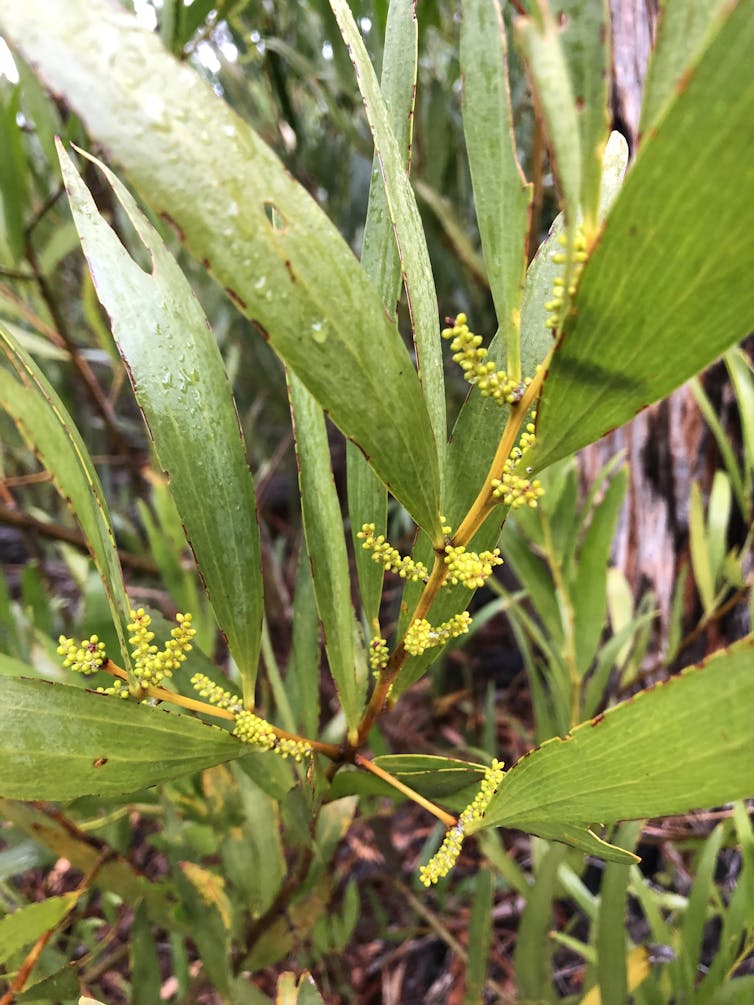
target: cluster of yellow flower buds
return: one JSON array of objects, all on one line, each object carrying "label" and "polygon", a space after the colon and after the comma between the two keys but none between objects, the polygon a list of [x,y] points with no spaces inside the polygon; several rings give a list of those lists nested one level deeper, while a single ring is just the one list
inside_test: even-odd
[{"label": "cluster of yellow flower buds", "polygon": [[525,506],[536,508],[539,500],[544,494],[544,489],[538,479],[531,480],[526,477],[515,474],[510,463],[506,462],[501,478],[495,479],[491,482],[493,497],[497,499],[512,510]]},{"label": "cluster of yellow flower buds", "polygon": [[[170,638],[161,652],[153,643],[154,633],[150,631],[151,617],[140,608],[130,612],[132,621],[128,624],[132,653],[134,674],[143,686],[159,686],[165,677],[171,677],[173,672],[185,661],[187,652],[192,648],[190,641],[196,633],[191,624],[191,614],[177,614],[177,627],[172,629]],[[80,643],[61,634],[57,651],[63,658],[63,666],[86,675],[91,675],[104,667],[107,662],[104,644],[94,634],[86,641]],[[98,692],[125,698],[131,697],[128,685],[117,678],[109,688],[97,687]]]},{"label": "cluster of yellow flower buds", "polygon": [[241,709],[236,716],[233,734],[245,743],[252,745],[263,751],[273,751],[285,759],[290,757],[299,762],[306,756],[312,753],[312,747],[307,741],[291,737],[278,736],[269,723],[251,711]]},{"label": "cluster of yellow flower buds", "polygon": [[492,573],[493,567],[503,564],[499,549],[477,553],[466,550],[465,545],[455,546],[449,544],[445,548],[445,556],[444,561],[448,568],[448,579],[452,585],[460,583],[472,590],[483,586],[485,581]]},{"label": "cluster of yellow flower buds", "polygon": [[387,666],[389,659],[389,650],[387,641],[379,636],[374,636],[369,643],[369,659],[370,665],[373,671],[378,672]]},{"label": "cluster of yellow flower buds", "polygon": [[460,365],[466,380],[471,384],[478,387],[482,396],[492,398],[499,403],[513,404],[519,401],[529,381],[520,382],[509,378],[504,371],[496,369],[494,362],[487,360],[488,350],[481,346],[482,337],[474,334],[469,329],[466,315],[460,312],[451,326],[442,330],[442,338],[452,340],[450,348],[453,353],[453,360]]},{"label": "cluster of yellow flower buds", "polygon": [[[97,693],[103,694],[120,698],[125,700],[132,697],[128,684],[123,680],[115,678],[111,686],[107,687],[98,686],[96,689]],[[144,704],[148,703],[148,699],[144,699]]]},{"label": "cluster of yellow flower buds", "polygon": [[455,864],[459,856],[464,838],[476,829],[475,825],[481,821],[504,776],[504,765],[495,759],[485,771],[479,791],[470,805],[461,813],[456,824],[446,832],[445,837],[439,849],[426,865],[420,868],[419,879],[427,888],[448,874]]},{"label": "cluster of yellow flower buds", "polygon": [[536,508],[538,501],[544,494],[544,489],[538,479],[530,479],[525,475],[517,474],[516,469],[525,452],[535,445],[536,440],[534,420],[537,412],[533,411],[531,417],[520,436],[517,446],[513,448],[504,465],[500,479],[493,479],[491,483],[493,497],[513,509],[525,506]]},{"label": "cluster of yellow flower buds", "polygon": [[57,655],[64,657],[63,666],[86,676],[94,674],[102,668],[107,661],[104,643],[99,640],[98,636],[93,634],[89,639],[80,643],[71,638],[60,635],[58,641]]},{"label": "cluster of yellow flower buds", "polygon": [[171,630],[171,636],[161,652],[152,642],[155,634],[150,630],[151,618],[142,608],[130,611],[132,620],[128,625],[135,675],[143,686],[159,686],[165,678],[171,678],[172,674],[186,660],[186,655],[192,648],[191,641],[197,633],[191,624],[192,618],[191,614],[176,614],[177,626]]},{"label": "cluster of yellow flower buds", "polygon": [[434,627],[425,619],[417,619],[413,621],[406,633],[404,643],[407,652],[413,656],[420,656],[426,649],[443,645],[452,638],[457,637],[468,632],[471,621],[471,617],[468,611],[463,611],[438,626]]},{"label": "cluster of yellow flower buds", "polygon": [[357,534],[357,538],[363,541],[362,548],[371,551],[373,560],[384,565],[387,570],[395,573],[401,577],[413,581],[426,581],[428,577],[427,567],[422,562],[415,562],[408,556],[401,556],[399,552],[387,542],[384,535],[375,535],[375,523],[365,523]]},{"label": "cluster of yellow flower buds", "polygon": [[[585,236],[582,228],[579,227],[575,236],[572,260],[572,266],[568,292],[568,299],[572,298],[576,292],[580,276],[588,256]],[[543,306],[550,313],[545,322],[546,328],[557,329],[562,320],[565,303],[565,279],[557,276],[553,281],[553,298]],[[558,251],[552,254],[552,261],[556,264],[565,264],[567,260],[567,253]],[[567,249],[567,235],[563,232],[558,239],[561,246]]]}]

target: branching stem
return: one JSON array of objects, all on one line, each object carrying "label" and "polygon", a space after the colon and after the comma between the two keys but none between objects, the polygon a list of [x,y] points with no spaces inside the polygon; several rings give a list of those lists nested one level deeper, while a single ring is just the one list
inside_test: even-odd
[{"label": "branching stem", "polygon": [[[523,424],[542,387],[551,355],[550,353],[539,368],[518,403],[510,407],[508,419],[489,470],[481,489],[451,541],[454,546],[467,545],[482,525],[496,503],[492,494],[492,481],[501,476],[505,462],[516,442]],[[399,640],[387,666],[380,675],[358,728],[355,742],[346,749],[348,755],[365,742],[374,723],[385,707],[392,686],[407,658],[405,636]],[[426,616],[447,576],[447,570],[441,549],[436,549],[434,564],[421,596],[408,622],[409,625]]]}]

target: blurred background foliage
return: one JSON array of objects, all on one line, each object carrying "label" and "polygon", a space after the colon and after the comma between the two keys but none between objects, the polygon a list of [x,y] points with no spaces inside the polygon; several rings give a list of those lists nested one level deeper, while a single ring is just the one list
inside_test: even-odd
[{"label": "blurred background foliage", "polygon": [[[50,983],[16,1000],[74,1001],[80,982],[108,1002],[269,1002],[281,970],[310,967],[327,1002],[515,1001],[512,954],[522,1001],[577,1000],[602,966],[627,974],[637,1003],[754,1001],[751,827],[744,809],[648,826],[628,825],[615,839],[641,844],[642,872],[585,864],[582,856],[545,842],[487,832],[479,843],[489,869],[469,850],[455,879],[428,898],[413,888],[413,865],[440,837],[414,808],[362,797],[360,818],[339,844],[356,808],[350,798],[325,806],[311,835],[311,809],[286,772],[272,779],[252,754],[239,764],[140,794],[125,808],[79,799],[64,826],[54,810],[7,804],[0,864],[0,906],[5,913],[76,889],[101,853],[137,877],[102,873],[98,897],[80,900],[64,931],[45,947],[36,977]],[[734,391],[695,389],[706,421],[710,496],[698,486],[692,495],[690,560],[677,580],[668,617],[658,632],[655,599],[609,558],[628,483],[619,458],[600,471],[600,495],[582,492],[578,466],[571,460],[552,469],[542,509],[509,522],[502,542],[507,561],[504,574],[476,598],[472,637],[396,708],[373,737],[373,752],[501,752],[509,762],[568,723],[571,703],[560,614],[586,605],[595,631],[582,642],[588,681],[581,714],[592,716],[611,698],[665,674],[688,642],[698,654],[743,633],[748,626],[754,432],[751,366],[744,353],[728,356]],[[86,439],[108,495],[131,597],[167,617],[190,608],[202,650],[222,662],[224,656],[169,494],[154,464],[123,368],[89,278],[60,182],[53,137],[92,147],[75,115],[43,91],[29,67],[0,44],[0,318],[42,365]],[[372,169],[371,143],[350,63],[327,0],[284,2],[133,0],[127,7],[257,130],[330,216],[358,255]],[[201,301],[226,361],[246,438],[260,506],[267,612],[260,703],[271,707],[296,632],[311,636],[310,665],[318,660],[310,578],[300,561],[300,511],[283,369],[261,338],[245,336],[249,325],[162,220],[153,219]],[[112,638],[109,610],[74,521],[5,413],[0,413],[0,672],[16,672],[19,659],[49,679],[62,679],[53,642],[61,631]],[[419,64],[412,164],[442,315],[466,311],[479,333],[493,334],[495,317],[480,254],[462,127],[457,5],[425,0],[419,6]],[[552,179],[521,62],[511,46],[511,85],[519,155],[526,174],[536,181],[535,247],[557,213]],[[352,4],[378,72],[388,3]],[[140,244],[94,169],[84,178],[132,253]],[[336,479],[342,479],[345,449],[341,434],[330,428]],[[393,514],[394,541],[407,543],[411,527],[400,510]],[[466,393],[450,367],[451,417]],[[283,919],[274,912],[290,882],[299,887]],[[335,714],[334,693],[324,683],[322,721]],[[294,691],[306,677],[293,666],[287,684]],[[617,982],[609,1001],[625,1003],[626,987]],[[78,957],[73,981],[65,964]]]}]

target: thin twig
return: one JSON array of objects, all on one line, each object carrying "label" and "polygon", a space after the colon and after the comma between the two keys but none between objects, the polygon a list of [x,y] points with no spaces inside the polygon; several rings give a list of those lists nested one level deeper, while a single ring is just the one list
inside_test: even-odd
[{"label": "thin twig", "polygon": [[[0,504],[0,523],[34,532],[41,536],[66,543],[85,553],[90,554],[85,537],[79,531],[54,523],[45,522],[30,515]],[[136,571],[155,576],[159,571],[155,562],[150,558],[119,550],[119,557],[122,565]]]}]

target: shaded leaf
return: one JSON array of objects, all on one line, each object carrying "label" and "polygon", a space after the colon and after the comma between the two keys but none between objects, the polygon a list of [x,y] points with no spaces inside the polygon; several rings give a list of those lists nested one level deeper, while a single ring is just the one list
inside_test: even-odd
[{"label": "shaded leaf", "polygon": [[18,802],[0,797],[0,808],[3,818],[58,857],[64,857],[79,871],[86,873],[97,866],[97,883],[129,903],[136,903],[142,900],[147,904],[151,917],[164,926],[184,931],[184,923],[175,917],[173,893],[165,883],[150,882],[126,859],[100,841],[93,842],[90,834],[78,829],[69,817],[62,821],[56,808]]},{"label": "shaded leaf", "polygon": [[44,933],[56,927],[77,901],[80,895],[77,891],[62,896],[50,897],[39,903],[30,904],[15,911],[0,919],[0,962],[6,963],[13,954],[31,945]]},{"label": "shaded leaf", "polygon": [[640,134],[645,134],[658,124],[662,114],[671,102],[689,65],[693,63],[702,51],[716,20],[729,5],[722,0],[694,0],[693,4],[685,0],[664,0],[661,7],[655,44],[647,70],[643,93],[640,126]]},{"label": "shaded leaf", "polygon": [[[433,755],[402,754],[381,756],[374,759],[375,764],[424,796],[453,810],[459,811],[464,809],[474,797],[482,780],[486,766]],[[396,799],[404,798],[388,783],[369,772],[345,769],[338,772],[329,791],[329,798],[337,799],[347,795],[383,795]]]},{"label": "shaded leaf", "polygon": [[336,685],[348,726],[355,727],[362,711],[366,682],[365,664],[359,665],[355,643],[355,619],[351,599],[350,567],[344,536],[343,521],[333,475],[326,427],[322,410],[303,384],[293,373],[288,373],[288,385],[295,440],[304,528],[318,611],[323,626],[329,666]]},{"label": "shaded leaf", "polygon": [[[417,64],[417,22],[413,0],[393,0],[388,9],[380,86],[385,100],[389,123],[407,172],[410,165],[410,159]],[[378,617],[385,569],[363,550],[356,536],[364,523],[374,523],[377,534],[386,533],[387,499],[384,488],[358,448],[349,440],[347,446],[348,504],[357,574],[364,613],[371,631]],[[401,287],[401,265],[378,159],[375,153],[373,163],[361,261],[362,267],[377,289],[389,315],[394,318]]]},{"label": "shaded leaf", "polygon": [[582,156],[579,124],[570,73],[558,27],[547,3],[543,0],[534,0],[530,17],[518,17],[515,22],[516,34],[527,63],[527,68],[531,76],[539,110],[545,124],[554,172],[557,177],[568,240],[569,261],[566,266],[566,289],[571,269],[570,255],[580,207],[582,184]]},{"label": "shaded leaf", "polygon": [[610,13],[607,0],[558,0],[557,9],[562,26],[560,38],[569,73],[579,129],[581,168],[581,192],[580,201],[586,233],[593,234],[598,222],[603,155],[608,137],[610,118],[608,112],[608,100],[610,81]]},{"label": "shaded leaf", "polygon": [[152,271],[148,274],[132,259],[100,213],[61,144],[58,152],[73,213],[99,298],[110,315],[115,340],[126,364],[139,406],[143,411],[159,462],[168,475],[169,487],[197,561],[218,622],[242,675],[245,702],[253,706],[263,610],[260,545],[255,496],[241,429],[220,353],[200,306],[173,257],[123,185],[105,166],[98,163],[150,254]]},{"label": "shaded leaf", "polygon": [[0,349],[15,371],[15,379],[8,371],[0,370],[0,403],[15,421],[29,446],[38,454],[50,474],[57,489],[70,506],[80,525],[98,572],[102,579],[120,644],[121,657],[126,668],[131,667],[127,625],[130,619],[130,607],[103,489],[87,448],[61,400],[36,364],[6,329],[0,325]]},{"label": "shaded leaf", "polygon": [[0,793],[7,797],[30,800],[49,799],[63,801],[90,794],[111,795],[126,793],[241,756],[246,748],[226,731],[192,718],[68,686],[36,680],[0,677]]},{"label": "shaded leaf", "polygon": [[474,201],[486,267],[502,340],[507,352],[507,370],[511,376],[520,377],[520,308],[526,270],[526,258],[531,192],[519,165],[514,135],[508,77],[507,41],[498,0],[467,0],[463,3],[460,48],[463,88],[463,124],[474,194]]}]

